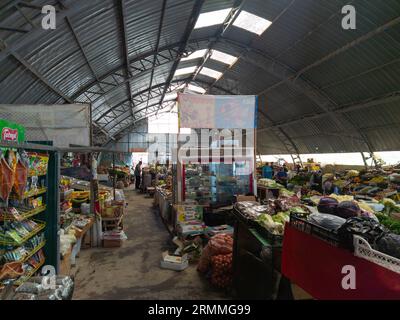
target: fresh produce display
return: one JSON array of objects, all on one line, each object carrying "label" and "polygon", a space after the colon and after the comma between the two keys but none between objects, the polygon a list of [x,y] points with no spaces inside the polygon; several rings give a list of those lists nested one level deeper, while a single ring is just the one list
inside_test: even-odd
[{"label": "fresh produce display", "polygon": [[309,183],[311,175],[310,173],[304,173],[294,176],[291,180],[290,178],[289,183],[295,185],[299,186],[303,186]]},{"label": "fresh produce display", "polygon": [[305,205],[301,204],[299,198],[293,196],[291,197],[280,197],[277,199],[269,199],[264,205],[260,205],[258,202],[250,201],[239,202],[235,205],[237,210],[243,216],[247,219],[257,222],[261,226],[274,235],[283,235],[284,227],[286,222],[289,222],[290,218],[290,213],[292,212],[304,217],[308,216],[311,212]]},{"label": "fresh produce display", "polygon": [[319,212],[321,213],[332,214],[336,214],[336,212],[339,202],[335,198],[329,197],[322,197],[320,199],[317,207]]},{"label": "fresh produce display", "polygon": [[290,214],[287,212],[280,212],[273,216],[272,216],[268,214],[261,214],[256,221],[267,230],[274,235],[283,235],[285,223],[290,221]]},{"label": "fresh produce display", "polygon": [[357,203],[354,201],[344,201],[340,203],[339,203],[336,210],[336,215],[346,219],[351,217],[360,216],[361,214],[361,210]]},{"label": "fresh produce display", "polygon": [[207,273],[211,269],[212,257],[220,255],[227,255],[232,253],[233,247],[233,240],[232,236],[228,234],[221,233],[212,237],[204,248],[200,259],[197,268],[198,272]]},{"label": "fresh produce display", "polygon": [[212,271],[211,282],[214,286],[220,288],[226,288],[230,286],[232,282],[232,253],[229,254],[212,256],[211,261]]},{"label": "fresh produce display", "polygon": [[379,222],[387,228],[392,232],[396,234],[400,235],[400,220],[392,218],[389,215],[381,213],[377,213],[376,215],[379,220]]},{"label": "fresh produce display", "polygon": [[273,189],[283,189],[284,187],[284,186],[278,183],[275,180],[264,178],[260,179],[257,181],[258,185],[266,187]]},{"label": "fresh produce display", "polygon": [[384,211],[386,214],[399,213],[400,213],[400,204],[395,204],[397,203],[393,200],[388,198],[384,198],[382,201],[382,204],[385,206]]}]

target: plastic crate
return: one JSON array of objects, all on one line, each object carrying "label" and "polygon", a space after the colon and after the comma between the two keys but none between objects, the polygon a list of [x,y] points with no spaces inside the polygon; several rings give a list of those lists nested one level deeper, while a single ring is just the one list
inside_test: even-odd
[{"label": "plastic crate", "polygon": [[243,215],[239,209],[235,207],[233,211],[234,215],[241,221],[247,225],[253,228],[265,238],[269,241],[271,245],[276,245],[280,246],[282,244],[283,240],[283,235],[277,235],[273,234],[257,222],[253,220],[247,218]]},{"label": "plastic crate", "polygon": [[309,221],[299,217],[295,214],[291,213],[290,216],[290,225],[299,230],[306,233],[316,237],[329,243],[334,246],[339,247],[343,247],[352,250],[346,243],[341,240],[336,232],[322,227],[310,222]]},{"label": "plastic crate", "polygon": [[378,251],[374,250],[366,240],[359,236],[355,235],[353,236],[354,250],[354,255],[356,256],[377,264],[392,271],[400,274],[400,259],[393,257]]}]

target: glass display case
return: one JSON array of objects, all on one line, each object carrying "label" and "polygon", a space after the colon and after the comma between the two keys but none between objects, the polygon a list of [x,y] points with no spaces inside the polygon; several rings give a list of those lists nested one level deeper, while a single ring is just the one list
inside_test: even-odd
[{"label": "glass display case", "polygon": [[233,203],[236,195],[246,195],[254,192],[253,178],[253,168],[252,159],[248,158],[230,163],[216,162],[211,162],[208,164],[184,164],[182,167],[183,171],[182,178],[182,201],[193,200],[201,205],[207,205],[218,206],[229,205]]}]

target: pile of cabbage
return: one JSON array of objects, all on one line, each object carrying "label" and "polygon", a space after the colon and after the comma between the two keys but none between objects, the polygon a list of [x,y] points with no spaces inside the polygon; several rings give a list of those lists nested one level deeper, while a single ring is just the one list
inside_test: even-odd
[{"label": "pile of cabbage", "polygon": [[277,199],[270,199],[263,205],[253,201],[239,202],[236,205],[237,209],[247,218],[256,222],[263,227],[273,235],[283,235],[285,223],[290,221],[290,213],[295,213],[299,216],[306,217],[312,212],[308,208],[300,203],[300,199],[294,195],[289,197],[280,197]]}]

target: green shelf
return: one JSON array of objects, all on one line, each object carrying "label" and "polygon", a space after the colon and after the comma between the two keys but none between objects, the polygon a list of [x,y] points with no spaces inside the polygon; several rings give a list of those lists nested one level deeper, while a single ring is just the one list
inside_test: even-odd
[{"label": "green shelf", "polygon": [[1,241],[0,239],[0,245],[6,245],[13,246],[17,247],[22,245],[28,240],[37,234],[45,228],[46,224],[44,223],[39,223],[36,221],[34,221],[38,223],[38,227],[25,236],[20,242],[12,241]]},{"label": "green shelf", "polygon": [[46,242],[47,241],[44,241],[42,242],[29,252],[26,256],[19,260],[13,262],[21,263],[23,263],[25,262],[29,259],[41,249],[45,246]]},{"label": "green shelf", "polygon": [[[19,210],[22,219],[19,221],[23,221],[27,219],[40,213],[45,211],[46,209],[46,205],[27,211],[23,211],[20,208]],[[10,218],[6,217],[4,218],[0,218],[0,221],[13,221],[17,220],[14,218]],[[21,213],[22,212],[22,215]]]},{"label": "green shelf", "polygon": [[27,281],[43,266],[45,262],[45,260],[42,260],[37,266],[26,274],[22,276],[16,281],[14,283],[15,286],[19,286],[23,284],[23,283]]},{"label": "green shelf", "polygon": [[21,199],[16,195],[14,194],[10,196],[10,199],[16,200],[23,200],[36,196],[44,194],[47,192],[47,188],[40,188],[36,190],[32,190],[28,192],[25,192],[22,198],[23,199]]}]

